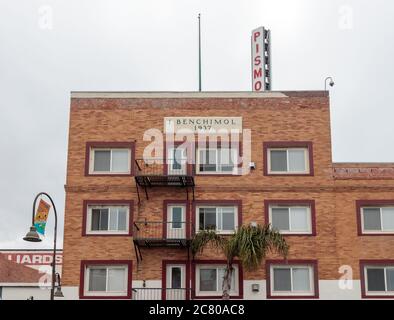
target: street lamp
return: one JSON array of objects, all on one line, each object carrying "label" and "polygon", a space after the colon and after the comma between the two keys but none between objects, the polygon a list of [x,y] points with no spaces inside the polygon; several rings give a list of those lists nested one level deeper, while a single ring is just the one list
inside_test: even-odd
[{"label": "street lamp", "polygon": [[64,297],[64,296],[61,290],[61,283],[60,274],[58,273],[56,273],[57,283],[56,292],[54,294],[55,297]]},{"label": "street lamp", "polygon": [[[53,207],[54,212],[55,216],[54,237],[53,255],[52,268],[52,281],[50,299],[54,300],[55,293],[56,265],[56,249],[57,227],[57,213],[55,205],[52,199],[48,194],[44,192],[40,192],[35,198],[33,203],[32,218],[32,225],[30,228],[30,230],[23,239],[23,240],[31,242],[40,242],[41,240],[38,234],[34,225],[35,211],[37,199],[41,196],[46,196],[50,201]],[[60,280],[59,283],[60,286]]]},{"label": "street lamp", "polygon": [[332,77],[327,77],[325,80],[325,91],[327,91],[327,81],[330,80],[329,84],[332,88],[335,84]]}]

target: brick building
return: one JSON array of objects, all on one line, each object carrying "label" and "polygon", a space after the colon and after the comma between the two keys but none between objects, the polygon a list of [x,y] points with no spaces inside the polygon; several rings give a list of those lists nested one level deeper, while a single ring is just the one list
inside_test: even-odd
[{"label": "brick building", "polygon": [[[287,263],[274,254],[269,256],[258,271],[247,272],[237,263],[231,291],[232,298],[245,299],[307,298],[335,299],[386,298],[394,296],[394,164],[333,163],[331,153],[330,110],[328,92],[309,91],[305,92],[212,92],[202,93],[72,92],[71,97],[64,240],[63,292],[68,299],[114,298],[127,299],[182,299],[221,298],[221,281],[225,260],[216,250],[208,249],[194,259],[190,256],[189,245],[193,234],[203,228],[214,227],[219,233],[230,234],[241,224],[270,223],[284,234],[291,248]],[[163,142],[161,158],[165,164],[151,162],[146,152],[151,143],[152,132],[170,132],[170,128],[190,130],[194,133],[215,129],[241,130],[242,134],[227,144],[223,136],[214,146],[198,136],[193,144],[175,138],[175,143]],[[250,129],[250,144],[245,130]]]}]

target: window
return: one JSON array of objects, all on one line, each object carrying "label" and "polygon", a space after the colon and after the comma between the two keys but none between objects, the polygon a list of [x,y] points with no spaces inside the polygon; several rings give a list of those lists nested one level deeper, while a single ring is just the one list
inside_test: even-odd
[{"label": "window", "polygon": [[314,282],[314,271],[312,266],[306,265],[296,265],[292,266],[286,265],[272,265],[270,268],[270,276],[271,296],[311,296],[315,295]]},{"label": "window", "polygon": [[218,174],[216,173],[225,174],[236,174],[237,164],[237,160],[238,150],[234,149],[224,148],[213,149],[212,147],[208,149],[198,149],[197,156],[197,173],[212,174]]},{"label": "window", "polygon": [[110,205],[89,205],[87,209],[88,210],[87,217],[87,226],[86,234],[129,234],[129,206],[118,205],[114,206]]},{"label": "window", "polygon": [[298,148],[268,148],[268,173],[273,174],[309,174],[309,153],[308,148]]},{"label": "window", "polygon": [[364,266],[364,278],[366,291],[367,295],[394,295],[394,265],[388,266],[378,265],[374,266],[373,265],[369,266]]},{"label": "window", "polygon": [[167,221],[167,227],[166,225],[167,230],[166,237],[169,239],[185,239],[186,237],[187,226],[186,219],[186,211],[187,205],[183,204],[168,204],[166,209]]},{"label": "window", "polygon": [[186,148],[178,147],[172,147],[167,149],[167,166],[168,174],[173,175],[186,175],[187,173],[187,150]]},{"label": "window", "polygon": [[[226,265],[216,265],[211,264],[207,265],[197,265],[196,270],[196,296],[221,296],[223,291],[223,281],[225,273]],[[239,270],[238,266],[234,266],[234,269],[231,280],[231,284],[230,295],[238,295],[239,289]]]},{"label": "window", "polygon": [[237,207],[233,206],[225,206],[221,207],[209,206],[201,206],[197,208],[197,215],[198,219],[197,223],[198,227],[198,230],[215,230],[219,233],[233,233],[238,226],[238,212]]},{"label": "window", "polygon": [[124,296],[128,294],[128,266],[124,265],[103,266],[97,265],[91,266],[86,266],[85,272],[84,295],[87,296]]},{"label": "window", "polygon": [[284,234],[312,234],[311,212],[311,208],[308,206],[290,206],[270,205],[269,212],[269,221],[274,229],[278,230]]},{"label": "window", "polygon": [[90,174],[130,174],[131,166],[131,150],[126,148],[115,148],[111,149],[103,148],[92,148],[90,152]]},{"label": "window", "polygon": [[361,207],[361,213],[362,229],[363,233],[394,233],[394,207]]}]

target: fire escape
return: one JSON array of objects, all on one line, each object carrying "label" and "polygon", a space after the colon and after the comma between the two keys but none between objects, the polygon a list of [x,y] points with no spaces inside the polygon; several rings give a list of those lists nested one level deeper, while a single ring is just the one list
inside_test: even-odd
[{"label": "fire escape", "polygon": [[[153,188],[172,188],[185,191],[187,200],[189,200],[189,193],[191,192],[194,201],[194,189],[195,185],[193,173],[193,167],[185,162],[181,163],[179,160],[167,159],[156,160],[150,159],[136,159],[135,164],[136,168],[135,173],[135,180],[139,205],[141,202],[140,193],[140,189],[144,190],[146,199],[149,200],[149,191]],[[189,260],[189,252],[191,240],[191,236],[194,231],[191,223],[186,221],[184,214],[183,217],[173,218],[163,217],[163,221],[150,221],[146,220],[140,221],[134,221],[133,228],[133,240],[138,264],[143,260],[141,250],[142,247],[148,248],[163,247],[182,248],[187,249]]]}]

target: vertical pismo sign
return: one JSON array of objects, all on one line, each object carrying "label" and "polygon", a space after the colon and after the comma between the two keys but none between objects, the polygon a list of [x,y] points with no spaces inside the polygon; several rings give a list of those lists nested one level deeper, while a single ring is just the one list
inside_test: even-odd
[{"label": "vertical pismo sign", "polygon": [[270,41],[270,31],[265,29],[264,27],[260,27],[252,31],[251,43],[252,55],[252,91],[262,91],[271,90],[271,76]]}]

